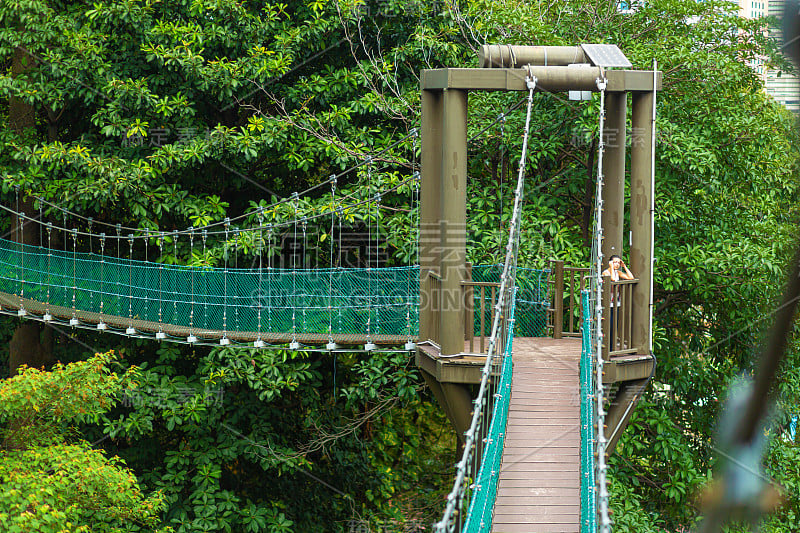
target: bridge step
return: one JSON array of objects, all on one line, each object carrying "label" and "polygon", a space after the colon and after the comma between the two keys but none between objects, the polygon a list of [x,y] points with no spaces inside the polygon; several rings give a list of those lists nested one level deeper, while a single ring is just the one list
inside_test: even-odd
[{"label": "bridge step", "polygon": [[497,498],[495,505],[492,531],[499,533],[573,533],[579,532],[580,448],[579,422],[580,418],[578,364],[581,346],[580,339],[514,338],[514,371],[512,379],[512,391],[504,452],[499,478]]}]

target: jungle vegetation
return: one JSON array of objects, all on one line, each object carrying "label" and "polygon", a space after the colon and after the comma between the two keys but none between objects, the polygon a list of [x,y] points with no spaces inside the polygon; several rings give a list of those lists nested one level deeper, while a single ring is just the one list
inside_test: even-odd
[{"label": "jungle vegetation", "polygon": [[[764,93],[761,79],[745,62],[757,58],[788,73],[792,69],[765,31],[769,22],[738,19],[736,4],[720,0],[634,0],[625,14],[614,0],[479,0],[403,1],[99,0],[92,2],[1,0],[0,10],[0,161],[3,202],[39,212],[31,193],[105,223],[168,231],[222,220],[318,183],[387,147],[385,183],[413,172],[418,146],[406,135],[419,124],[419,77],[421,68],[476,66],[476,48],[483,43],[555,44],[616,43],[639,70],[659,65],[665,84],[658,96],[655,329],[658,370],[611,464],[611,500],[617,532],[688,531],[701,512],[698,498],[719,459],[713,439],[720,406],[733,377],[749,373],[780,289],[798,222],[797,137],[794,118]],[[452,480],[455,444],[452,430],[406,354],[339,355],[181,346],[50,328],[4,316],[0,321],[2,380],[0,384],[0,529],[7,531],[270,531],[420,531],[436,519]],[[557,95],[535,95],[520,265],[541,268],[552,258],[578,265],[588,263],[599,99],[575,103]],[[472,94],[470,109],[469,259],[475,264],[500,262],[524,118],[518,110],[499,123],[495,118],[519,102],[520,94]],[[764,532],[800,530],[800,451],[786,433],[788,417],[800,411],[800,353],[795,342],[780,375],[780,393],[764,468],[782,486],[784,505],[764,521]],[[409,196],[396,196],[383,228],[390,266],[414,263],[414,213]],[[226,243],[214,240],[201,255],[179,242],[161,258],[175,264],[218,265]],[[338,184],[343,192],[364,186],[365,169]],[[329,190],[303,200],[308,213],[329,200]],[[242,254],[260,254],[257,243]]]}]

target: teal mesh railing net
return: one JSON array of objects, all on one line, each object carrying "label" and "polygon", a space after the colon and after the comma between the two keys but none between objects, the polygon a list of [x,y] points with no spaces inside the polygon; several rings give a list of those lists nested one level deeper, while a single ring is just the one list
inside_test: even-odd
[{"label": "teal mesh railing net", "polygon": [[582,348],[579,368],[580,382],[580,433],[581,437],[580,454],[581,476],[580,493],[581,533],[595,533],[597,529],[594,457],[594,429],[595,423],[593,370],[592,323],[590,297],[590,291],[583,291],[581,297],[583,314],[582,327]]},{"label": "teal mesh railing net", "polygon": [[496,499],[500,468],[503,453],[510,400],[513,368],[512,347],[515,329],[515,314],[516,298],[513,298],[508,319],[508,331],[504,348],[499,379],[494,400],[494,405],[480,465],[475,481],[466,521],[462,530],[465,533],[481,533],[491,531],[493,512]]},{"label": "teal mesh railing net", "polygon": [[[517,267],[516,272],[516,287],[517,293],[515,301],[516,310],[515,335],[519,337],[539,337],[547,335],[547,314],[550,304],[549,281],[550,269],[538,269]],[[499,283],[503,265],[477,265],[472,267],[472,281]],[[490,303],[491,295],[488,291],[484,293],[484,324],[491,324],[493,309]],[[479,334],[480,291],[474,289],[475,329],[475,334]]]},{"label": "teal mesh railing net", "polygon": [[[416,337],[418,333],[419,267],[304,269],[273,268],[253,269],[193,267],[142,261],[97,254],[24,245],[0,238],[0,291],[51,306],[131,319],[208,330],[321,334],[364,334]],[[539,336],[544,334],[548,304],[547,271],[519,268],[518,273],[518,321],[514,331],[517,336]],[[499,282],[500,265],[473,266],[473,280]],[[487,301],[484,306],[486,323],[491,324],[492,304]],[[479,320],[476,312],[475,321],[477,331]]]},{"label": "teal mesh railing net", "polygon": [[23,245],[0,239],[0,291],[50,305],[141,320],[214,330],[360,334],[416,336],[418,331],[419,267],[407,267],[360,269],[347,268],[297,270],[278,268],[262,269],[203,268],[164,264]]}]

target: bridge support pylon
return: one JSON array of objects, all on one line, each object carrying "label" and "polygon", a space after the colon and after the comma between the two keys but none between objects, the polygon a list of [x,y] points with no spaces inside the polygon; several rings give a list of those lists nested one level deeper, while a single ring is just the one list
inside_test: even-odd
[{"label": "bridge support pylon", "polygon": [[[525,47],[492,45],[482,47],[479,59],[484,68],[450,68],[423,70],[421,74],[421,135],[422,141],[420,227],[420,332],[415,361],[462,440],[472,409],[471,394],[473,385],[479,383],[485,354],[468,353],[465,347],[465,331],[472,327],[466,300],[472,294],[467,289],[466,244],[467,133],[469,91],[528,91],[526,77],[535,76],[537,92],[599,91],[598,80],[605,80],[610,137],[602,160],[606,169],[603,222],[607,237],[602,251],[605,256],[615,253],[622,255],[624,232],[624,200],[626,148],[626,122],[629,93],[632,102],[631,161],[631,268],[641,280],[633,289],[632,343],[635,357],[608,363],[609,372],[604,380],[635,383],[652,365],[650,313],[652,301],[652,204],[653,190],[651,177],[654,93],[661,83],[661,72],[630,70],[631,64],[614,45],[584,45],[572,47]],[[634,404],[627,403],[618,420],[621,433]]]}]

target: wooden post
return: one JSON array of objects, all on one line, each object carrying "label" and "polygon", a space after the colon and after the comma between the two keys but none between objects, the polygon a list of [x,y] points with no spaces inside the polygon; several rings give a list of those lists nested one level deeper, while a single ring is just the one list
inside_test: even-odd
[{"label": "wooden post", "polygon": [[[465,330],[465,340],[470,341],[470,352],[472,349],[472,345],[474,338],[474,287],[471,285],[467,285],[464,290],[465,316],[464,324]],[[472,281],[472,263],[466,263],[465,268],[465,281],[470,282]]]},{"label": "wooden post", "polygon": [[466,181],[467,159],[467,119],[468,91],[450,89],[443,92],[443,121],[440,193],[441,208],[440,259],[442,282],[442,307],[440,311],[440,329],[441,355],[459,355],[464,349],[463,325],[464,321],[464,301],[461,282],[465,277],[466,249]]},{"label": "wooden post", "polygon": [[606,97],[606,127],[607,137],[603,140],[606,142],[603,157],[603,172],[604,176],[602,221],[603,229],[603,237],[602,252],[606,262],[609,257],[614,254],[622,256],[623,242],[624,198],[625,180],[627,92],[607,92]]},{"label": "wooden post", "polygon": [[[485,340],[486,336],[485,317],[486,313],[485,300],[485,287],[481,287],[481,315],[480,338],[480,350],[482,354],[486,352]],[[490,309],[494,309],[496,302],[496,288],[491,286],[490,305]]]},{"label": "wooden post", "polygon": [[423,90],[421,96],[421,113],[422,117],[421,138],[420,229],[419,247],[420,269],[419,341],[432,340],[438,343],[439,307],[434,292],[433,284],[429,278],[429,272],[440,273],[439,244],[440,240],[439,227],[441,204],[440,194],[442,143],[442,91]]},{"label": "wooden post", "polygon": [[603,276],[603,281],[601,303],[604,311],[604,318],[601,326],[603,335],[602,356],[605,361],[609,360],[609,348],[611,344],[611,326],[610,313],[613,312],[610,305],[611,299],[611,280],[610,276]]},{"label": "wooden post", "polygon": [[554,296],[553,335],[553,339],[561,339],[563,334],[563,302],[564,280],[564,262],[559,260],[552,261],[554,268]]},{"label": "wooden post", "polygon": [[640,280],[633,289],[632,328],[632,345],[637,349],[637,354],[648,354],[650,350],[650,292],[652,284],[652,260],[653,256],[652,241],[653,230],[651,212],[651,205],[653,194],[651,177],[652,145],[653,134],[652,119],[654,96],[653,92],[633,93],[632,100],[631,193],[630,220],[632,237],[630,253],[630,267],[635,277]]}]

